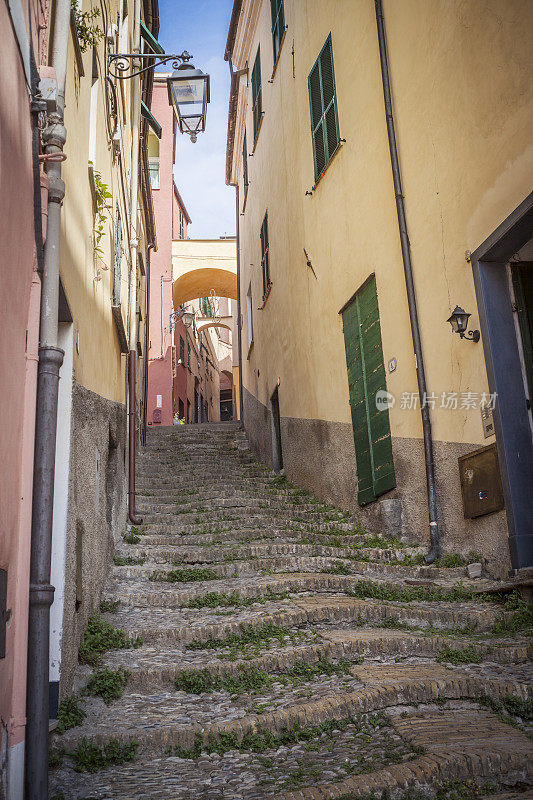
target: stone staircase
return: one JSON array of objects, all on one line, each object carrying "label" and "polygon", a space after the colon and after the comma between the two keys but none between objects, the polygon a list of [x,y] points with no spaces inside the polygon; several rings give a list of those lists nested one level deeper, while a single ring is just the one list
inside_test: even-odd
[{"label": "stone staircase", "polygon": [[[141,531],[132,530],[116,553],[96,627],[109,623],[128,638],[79,667],[77,687],[84,719],[53,738],[56,767],[51,772],[51,797],[69,800],[91,798],[205,800],[307,800],[322,798],[453,798],[459,800],[496,796],[502,800],[533,797],[533,765],[530,732],[532,697],[529,638],[516,619],[525,613],[519,602],[496,603],[477,593],[494,588],[488,580],[468,581],[463,567],[424,566],[421,560],[424,549],[364,531],[349,514],[330,508],[267,471],[252,458],[243,432],[233,423],[152,429],[138,463],[138,512],[145,519]],[[106,686],[119,674],[128,676],[122,696],[109,702],[83,693],[93,674]]]}]

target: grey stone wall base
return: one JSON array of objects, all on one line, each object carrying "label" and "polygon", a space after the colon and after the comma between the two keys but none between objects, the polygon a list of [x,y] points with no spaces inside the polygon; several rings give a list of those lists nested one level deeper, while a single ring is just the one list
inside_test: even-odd
[{"label": "grey stone wall base", "polygon": [[[67,528],[65,590],[61,667],[60,698],[71,692],[79,645],[89,616],[99,605],[103,585],[112,557],[115,542],[125,528],[127,508],[126,408],[124,404],[109,401],[73,381],[68,517]],[[81,544],[81,604],[76,596],[77,552],[77,539]]]},{"label": "grey stone wall base", "polygon": [[393,537],[403,533],[402,523],[403,513],[403,506],[401,498],[391,498],[379,500],[381,531],[384,535]]},{"label": "grey stone wall base", "polygon": [[[307,419],[282,417],[281,422],[284,467],[288,480],[311,491],[323,501],[354,512],[369,531],[378,531],[391,536],[399,532],[423,546],[429,546],[429,532],[423,439],[393,437],[393,455],[397,487],[371,504],[360,507],[357,501],[357,479],[355,451],[351,424]],[[457,552],[465,556],[473,551],[482,555],[485,569],[492,577],[506,577],[510,566],[507,525],[504,511],[471,520],[464,517],[457,457],[479,448],[479,444],[436,441],[434,445],[436,475],[439,503],[439,525],[442,553]],[[253,450],[264,463],[272,468],[272,441],[270,411],[244,388],[245,428]]]}]

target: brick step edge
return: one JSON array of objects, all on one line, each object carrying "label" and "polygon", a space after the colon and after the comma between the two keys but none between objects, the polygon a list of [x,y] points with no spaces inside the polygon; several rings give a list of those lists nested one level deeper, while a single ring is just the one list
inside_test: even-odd
[{"label": "brick step edge", "polygon": [[[461,780],[487,778],[507,783],[511,786],[525,780],[529,782],[533,780],[533,763],[526,755],[498,749],[470,748],[464,753],[455,749],[438,751],[401,764],[374,772],[349,778],[339,783],[305,788],[275,795],[273,800],[329,800],[349,793],[355,797],[367,797],[371,792],[377,799],[388,790],[395,797],[401,798],[405,790],[427,791],[433,789],[437,780]],[[523,795],[524,800],[533,796],[529,793]]]},{"label": "brick step edge", "polygon": [[123,744],[135,739],[139,744],[139,755],[160,753],[164,755],[168,748],[178,746],[186,750],[193,749],[196,734],[203,733],[205,743],[209,737],[218,739],[221,734],[235,733],[239,742],[244,735],[263,729],[278,733],[287,728],[299,725],[303,728],[321,723],[328,719],[339,720],[352,714],[367,713],[384,710],[392,706],[431,703],[440,698],[451,699],[474,699],[483,694],[489,694],[493,699],[510,694],[525,697],[529,694],[528,686],[485,678],[478,678],[464,675],[441,678],[433,675],[427,678],[413,679],[400,679],[394,684],[367,687],[353,691],[326,696],[318,700],[263,714],[249,714],[237,719],[208,724],[174,725],[167,723],[149,728],[132,728],[125,732],[116,730],[108,733],[97,733],[87,736],[87,732],[74,729],[57,737],[56,742],[68,750],[73,749],[84,737],[91,743],[103,746],[113,737]]},{"label": "brick step edge", "polygon": [[[239,677],[239,666],[253,667],[270,673],[274,676],[283,677],[283,671],[288,669],[301,659],[310,665],[321,659],[337,659],[361,656],[365,658],[379,657],[385,655],[400,655],[434,658],[445,646],[450,644],[449,637],[426,637],[415,634],[399,634],[395,636],[379,636],[379,629],[375,629],[377,637],[369,640],[362,637],[358,640],[326,642],[312,645],[298,645],[252,659],[236,662],[222,662],[217,659],[198,666],[190,665],[189,669],[205,669],[211,674]],[[160,686],[166,683],[172,684],[183,668],[183,663],[179,660],[181,655],[177,650],[175,663],[170,662],[166,667],[153,664],[133,666],[129,662],[127,654],[124,654],[124,666],[131,670],[126,691],[151,689],[156,684]],[[463,639],[454,643],[454,649],[460,650],[472,644],[475,653],[481,655],[485,660],[505,664],[525,663],[528,659],[528,645],[514,645],[486,646],[469,639]],[[108,660],[104,659],[104,666],[116,670],[117,660],[112,658]]]}]

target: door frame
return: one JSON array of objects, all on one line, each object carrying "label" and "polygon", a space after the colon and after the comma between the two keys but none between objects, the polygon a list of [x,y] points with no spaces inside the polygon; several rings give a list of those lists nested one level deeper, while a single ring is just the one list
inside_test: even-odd
[{"label": "door frame", "polygon": [[471,255],[471,260],[489,388],[490,393],[496,393],[497,400],[493,415],[509,533],[509,547],[513,572],[533,565],[533,444],[527,407],[515,325],[506,266],[508,262],[533,236],[533,191]]}]

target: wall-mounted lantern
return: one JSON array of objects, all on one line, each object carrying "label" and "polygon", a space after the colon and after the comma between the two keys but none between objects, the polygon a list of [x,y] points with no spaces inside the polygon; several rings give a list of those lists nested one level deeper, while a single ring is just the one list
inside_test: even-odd
[{"label": "wall-mounted lantern", "polygon": [[[189,63],[192,57],[186,50],[179,54],[166,54],[157,41],[152,37],[151,46],[156,52],[144,53],[113,53],[107,55],[107,76],[116,80],[126,80],[140,75],[160,65],[172,62],[173,74],[167,79],[169,102],[173,108],[180,131],[189,135],[192,142],[196,142],[198,133],[205,131],[207,105],[210,101],[210,76],[197,69]],[[145,35],[151,35],[148,31]]]},{"label": "wall-mounted lantern", "polygon": [[170,315],[170,330],[173,330],[177,321],[181,320],[186,328],[190,328],[194,324],[195,315],[194,311],[188,311],[181,307],[174,311]]},{"label": "wall-mounted lantern", "polygon": [[469,318],[472,314],[465,312],[461,307],[456,306],[450,317],[447,320],[450,324],[454,333],[459,333],[460,337],[477,343],[480,339],[480,333],[477,329],[472,331],[466,332]]},{"label": "wall-mounted lantern", "polygon": [[210,77],[189,63],[191,57],[185,52],[181,55],[182,62],[167,80],[169,102],[172,106],[181,132],[189,135],[192,143],[196,142],[198,133],[205,131],[207,105],[210,101]]}]

